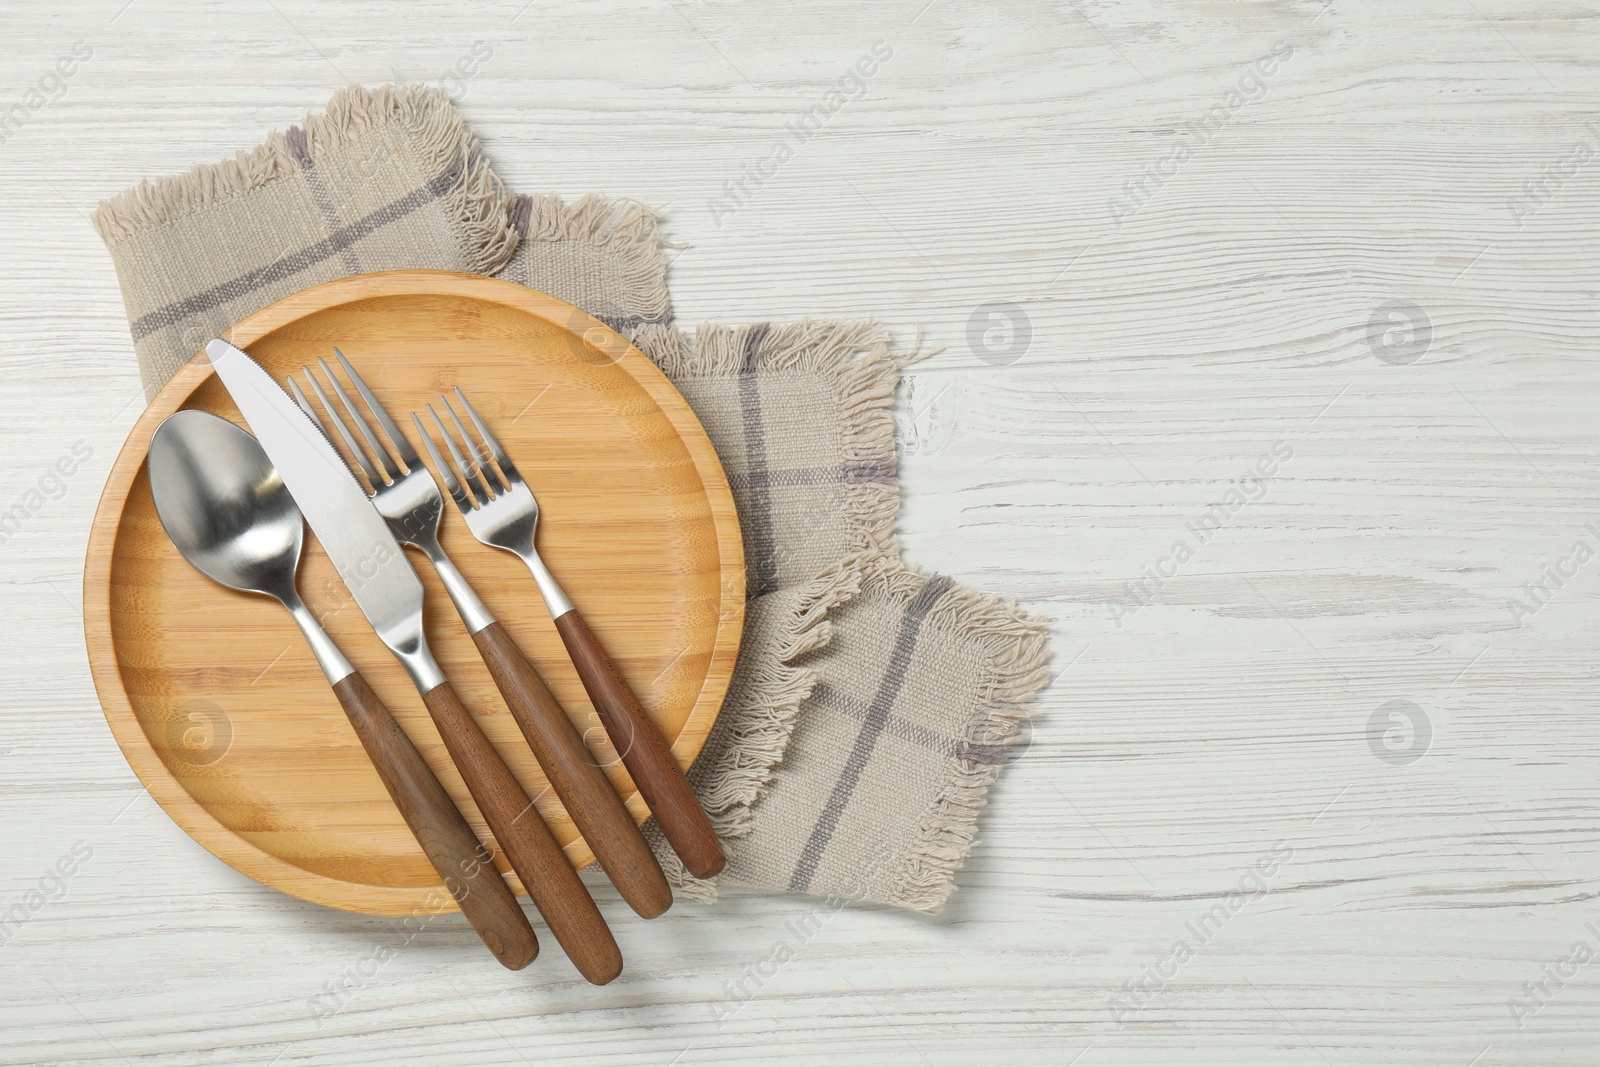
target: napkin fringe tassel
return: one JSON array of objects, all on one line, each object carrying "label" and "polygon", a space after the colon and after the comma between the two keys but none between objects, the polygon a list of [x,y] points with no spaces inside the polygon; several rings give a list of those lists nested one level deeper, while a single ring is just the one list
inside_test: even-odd
[{"label": "napkin fringe tassel", "polygon": [[[945,592],[923,625],[959,634],[985,650],[976,711],[962,739],[975,755],[983,752],[987,758],[961,759],[922,818],[905,853],[889,880],[895,888],[897,905],[928,914],[939,914],[954,888],[954,877],[976,842],[977,821],[989,790],[1006,764],[1017,757],[1006,751],[1024,742],[1025,724],[1032,716],[1037,696],[1049,683],[1048,621],[995,597],[958,585]],[[927,579],[914,568],[892,564],[866,579],[863,589],[879,583],[898,600],[908,601]],[[989,753],[1005,753],[1007,758],[995,759]]]},{"label": "napkin fringe tassel", "polygon": [[[696,763],[688,775],[720,839],[726,842],[749,835],[753,818],[751,810],[772,779],[775,767],[780,763],[795,726],[800,704],[810,695],[819,680],[816,671],[796,664],[808,654],[826,646],[833,639],[829,613],[855,596],[862,572],[860,559],[852,558],[840,562],[812,582],[799,596],[774,643],[778,653],[750,683],[749,695],[741,702],[739,726],[709,764]],[[700,879],[690,874],[661,835],[652,818],[644,829],[675,891],[692,900],[709,903],[717,897],[717,881]]]},{"label": "napkin fringe tassel", "polygon": [[666,284],[667,268],[664,250],[677,246],[663,239],[659,213],[632,198],[611,199],[590,193],[570,203],[551,193],[516,196],[513,208],[513,222],[525,242],[581,242],[617,258],[622,278],[631,292],[642,294],[645,306],[637,312],[644,323],[662,324],[671,322],[670,295]]},{"label": "napkin fringe tassel", "polygon": [[[898,552],[894,532],[899,501],[893,402],[904,366],[927,355],[918,342],[908,351],[893,351],[888,330],[873,321],[804,321],[774,325],[730,327],[706,325],[691,334],[647,325],[636,340],[669,378],[735,377],[744,372],[808,372],[824,376],[841,414],[842,453],[846,467],[862,475],[845,480],[843,509],[853,554],[816,577],[801,591],[779,638],[777,659],[754,684],[741,709],[741,729],[709,765],[695,767],[690,776],[720,838],[733,841],[750,833],[754,809],[781,763],[802,705],[820,681],[816,671],[802,665],[805,656],[827,646],[833,637],[829,616],[856,596],[864,577]],[[692,900],[714,900],[717,884],[690,876],[656,834],[651,835],[675,889]]]},{"label": "napkin fringe tassel", "polygon": [[[844,473],[844,509],[854,552],[872,550],[889,557],[899,552],[894,529],[899,507],[898,470],[893,402],[905,367],[935,353],[921,347],[920,336],[909,350],[892,350],[889,330],[872,320],[830,321],[803,320],[790,323],[732,327],[703,325],[692,336],[645,327],[646,332],[636,339],[668,377],[735,377],[747,371],[755,373],[788,372],[821,374],[828,382],[842,422]],[[749,352],[752,334],[756,337],[755,352]]]},{"label": "napkin fringe tassel", "polygon": [[371,91],[355,85],[336,92],[322,115],[307,115],[296,136],[303,136],[302,155],[297,155],[288,131],[275,131],[253,150],[238,152],[231,160],[199,165],[180,175],[145,181],[102,203],[91,220],[108,245],[151,229],[232,200],[299,171],[305,158],[348,146],[387,123],[395,123],[414,139],[423,157],[441,174],[455,173],[456,179],[442,197],[447,217],[472,272],[494,274],[511,258],[520,236],[512,224],[513,201],[482,152],[481,144],[442,89],[417,84],[402,86],[383,85]]},{"label": "napkin fringe tassel", "polygon": [[744,731],[725,755],[717,783],[704,797],[720,837],[733,838],[745,836],[749,832],[752,808],[771,779],[774,767],[780,762],[791,735],[800,703],[810,695],[819,680],[815,671],[797,664],[808,654],[826,646],[832,641],[831,612],[854,597],[860,585],[859,569],[853,559],[840,562],[812,582],[800,595],[778,640],[777,662],[761,681],[751,705],[760,716],[757,728]]}]

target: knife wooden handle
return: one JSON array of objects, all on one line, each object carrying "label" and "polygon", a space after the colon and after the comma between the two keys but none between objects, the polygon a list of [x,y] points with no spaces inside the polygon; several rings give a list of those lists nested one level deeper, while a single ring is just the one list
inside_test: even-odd
[{"label": "knife wooden handle", "polygon": [[472,636],[511,712],[555,790],[606,873],[630,906],[644,918],[653,918],[666,911],[672,901],[671,890],[658,863],[631,816],[546,683],[499,622],[494,622]]},{"label": "knife wooden handle", "polygon": [[721,871],[726,861],[722,847],[707,816],[657,727],[649,720],[637,698],[578,611],[573,609],[555,618],[555,625],[613,744],[656,819],[662,833],[694,876],[706,879]]},{"label": "knife wooden handle", "polygon": [[539,953],[535,933],[492,858],[411,741],[359,672],[333,684],[333,689],[386,788],[422,848],[479,936],[504,966],[515,971],[527,966]]},{"label": "knife wooden handle", "polygon": [[550,929],[584,977],[593,984],[606,984],[619,974],[623,963],[616,942],[589,894],[526,793],[447,681],[422,696],[456,765],[489,826]]}]

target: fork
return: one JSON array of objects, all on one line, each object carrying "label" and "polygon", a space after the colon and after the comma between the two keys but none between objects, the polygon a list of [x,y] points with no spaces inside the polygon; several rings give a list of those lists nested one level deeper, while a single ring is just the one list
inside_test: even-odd
[{"label": "fork", "polygon": [[[671,906],[671,890],[640,830],[544,680],[440,546],[437,533],[444,506],[439,488],[403,433],[350,362],[335,348],[334,355],[392,447],[387,449],[324,359],[317,359],[322,372],[367,449],[363,449],[311,369],[305,367],[305,377],[371,488],[373,502],[397,540],[420,549],[435,567],[514,718],[559,797],[620,894],[639,915],[652,919]],[[291,376],[290,385],[296,400],[315,418],[315,413]]]},{"label": "fork", "polygon": [[415,411],[411,417],[428,453],[470,530],[482,543],[514,553],[528,566],[573,662],[615,748],[651,810],[663,834],[692,875],[708,879],[724,867],[725,855],[709,820],[666,743],[602,645],[545,566],[534,545],[539,505],[508,454],[458,386],[454,392],[478,434],[477,446],[446,397],[439,399],[461,441],[461,448],[430,403],[428,410],[455,466],[447,465]]}]

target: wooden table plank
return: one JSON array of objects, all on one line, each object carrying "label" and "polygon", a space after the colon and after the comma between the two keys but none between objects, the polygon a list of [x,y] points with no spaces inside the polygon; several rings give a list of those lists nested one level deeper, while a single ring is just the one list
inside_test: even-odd
[{"label": "wooden table plank", "polygon": [[[1600,563],[1572,561],[1579,541],[1600,557],[1597,428],[1595,22],[1574,6],[1545,3],[1024,4],[554,5],[270,5],[193,8],[167,0],[69,1],[0,11],[7,107],[80,39],[94,50],[60,94],[0,145],[1,511],[79,441],[93,453],[0,547],[0,686],[0,906],[33,913],[0,933],[0,1063],[352,1064],[376,1062],[605,1063],[1588,1064],[1600,1032],[1594,964],[1566,966],[1578,942],[1600,955],[1595,787],[1600,728],[1592,664]],[[638,923],[608,889],[599,893],[629,963],[621,980],[596,991],[558,965],[504,975],[456,919],[408,943],[390,923],[310,907],[247,882],[188,841],[137,787],[101,720],[84,659],[77,586],[95,496],[141,398],[113,271],[86,219],[95,202],[134,181],[226,155],[299,118],[347,81],[438,80],[480,40],[493,54],[454,89],[501,172],[516,190],[632,195],[666,212],[678,315],[688,323],[872,314],[945,350],[915,368],[901,397],[907,553],[914,561],[1030,603],[1053,618],[1058,670],[1025,754],[998,785],[950,909],[934,919],[747,892]],[[867,87],[731,214],[711,204],[879,40],[894,50]],[[1012,363],[984,360],[981,309],[999,302],[1024,315],[1032,340]],[[1274,448],[1292,452],[1202,541],[1190,532]],[[1373,313],[1396,302],[1427,315],[1427,350],[1408,364],[1401,319]],[[807,915],[821,927],[771,976],[756,970]],[[89,852],[60,888],[45,875],[78,844]],[[1216,130],[1180,161],[1175,146],[1209,116]]]}]

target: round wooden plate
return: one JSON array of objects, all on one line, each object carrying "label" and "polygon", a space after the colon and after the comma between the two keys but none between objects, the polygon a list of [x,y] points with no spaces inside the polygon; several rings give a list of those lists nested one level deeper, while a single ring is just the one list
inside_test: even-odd
[{"label": "round wooden plate", "polygon": [[[460,384],[505,444],[540,502],[540,553],[610,652],[686,769],[704,743],[728,687],[743,624],[744,563],[735,506],[717,455],[690,407],[650,361],[602,323],[547,295],[495,279],[446,272],[406,271],[352,277],[306,290],[248,317],[227,335],[280,380],[338,344],[398,420]],[[86,560],[84,613],[91,668],[108,723],[134,771],[177,824],[218,857],[261,883],[319,904],[385,916],[437,908],[439,880],[395,809],[296,627],[281,605],[214,584],[184,561],[160,528],[144,462],[151,434],[163,418],[193,406],[244,422],[202,355],[167,383],[134,427],[112,470],[97,511]],[[649,814],[607,738],[525,567],[512,555],[478,544],[447,501],[442,544],[551,685],[640,822]],[[489,834],[405,672],[378,640],[309,530],[298,579],[302,596],[399,720],[484,840]],[[427,634],[441,666],[531,795],[576,867],[593,857],[556,799],[430,565],[407,552],[426,589]]]}]

